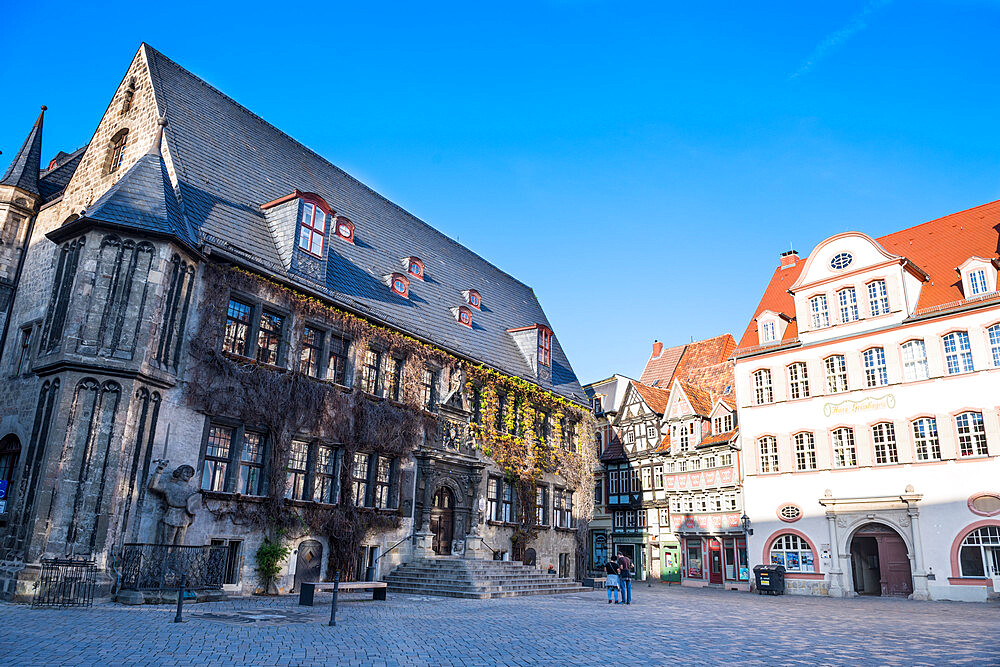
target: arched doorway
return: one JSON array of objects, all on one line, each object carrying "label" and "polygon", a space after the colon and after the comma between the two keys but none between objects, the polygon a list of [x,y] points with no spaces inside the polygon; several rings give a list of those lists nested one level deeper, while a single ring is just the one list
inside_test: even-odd
[{"label": "arched doorway", "polygon": [[300,590],[299,586],[300,582],[316,582],[320,580],[323,549],[322,544],[316,540],[305,540],[298,545],[296,561],[293,590]]},{"label": "arched doorway", "polygon": [[454,497],[450,489],[441,486],[434,494],[430,516],[430,525],[431,531],[434,535],[432,545],[434,552],[439,555],[450,555],[453,535],[454,521]]},{"label": "arched doorway", "polygon": [[851,557],[854,591],[860,595],[889,596],[909,596],[913,591],[913,587],[907,546],[900,535],[890,527],[875,523],[862,525],[854,534],[851,541]]}]

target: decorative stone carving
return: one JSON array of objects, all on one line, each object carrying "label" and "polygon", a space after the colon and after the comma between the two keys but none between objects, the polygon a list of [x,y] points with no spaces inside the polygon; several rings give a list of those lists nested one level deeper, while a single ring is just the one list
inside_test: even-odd
[{"label": "decorative stone carving", "polygon": [[182,465],[177,467],[166,481],[162,480],[162,473],[168,462],[160,460],[147,486],[151,492],[162,497],[166,506],[164,514],[161,520],[163,543],[183,545],[186,531],[192,521],[198,506],[199,493],[189,483],[195,471],[190,465]]}]

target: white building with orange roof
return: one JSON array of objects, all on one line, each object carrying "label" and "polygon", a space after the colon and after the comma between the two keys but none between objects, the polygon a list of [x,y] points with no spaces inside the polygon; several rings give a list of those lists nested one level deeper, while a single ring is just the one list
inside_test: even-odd
[{"label": "white building with orange roof", "polygon": [[843,232],[821,242],[806,259],[785,252],[735,353],[735,374],[745,479],[746,509],[753,526],[749,549],[750,562],[784,564],[789,592],[837,596],[896,595],[924,599],[984,600],[1000,586],[1000,295],[998,291],[1000,200],[875,239],[859,232]]}]

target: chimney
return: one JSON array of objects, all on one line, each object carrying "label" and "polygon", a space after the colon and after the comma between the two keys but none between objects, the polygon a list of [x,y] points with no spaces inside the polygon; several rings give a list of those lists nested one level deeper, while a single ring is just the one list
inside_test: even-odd
[{"label": "chimney", "polygon": [[663,344],[657,340],[653,342],[652,353],[652,358],[658,358],[662,355]]},{"label": "chimney", "polygon": [[793,266],[799,259],[798,252],[794,250],[791,250],[780,253],[780,267]]}]

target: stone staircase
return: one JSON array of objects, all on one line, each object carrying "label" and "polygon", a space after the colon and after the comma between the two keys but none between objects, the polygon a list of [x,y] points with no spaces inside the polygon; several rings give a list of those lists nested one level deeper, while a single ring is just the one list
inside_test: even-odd
[{"label": "stone staircase", "polygon": [[482,599],[519,596],[583,592],[591,590],[568,578],[559,578],[531,566],[526,566],[518,562],[466,559],[457,557],[440,557],[431,559],[418,559],[402,565],[385,577],[389,592],[396,593]]}]

